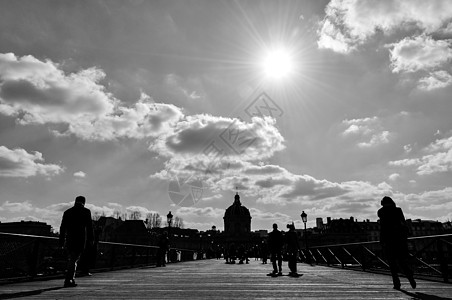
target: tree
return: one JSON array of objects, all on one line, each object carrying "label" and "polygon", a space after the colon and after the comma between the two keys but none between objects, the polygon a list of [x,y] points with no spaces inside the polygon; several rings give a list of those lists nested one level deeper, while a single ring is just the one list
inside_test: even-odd
[{"label": "tree", "polygon": [[116,209],[113,213],[113,217],[117,219],[120,219],[121,217],[121,211],[117,210]]},{"label": "tree", "polygon": [[101,217],[105,217],[105,215],[106,217],[105,212],[100,213],[96,211],[96,213],[95,211],[92,215],[92,220],[94,221],[98,221]]},{"label": "tree", "polygon": [[132,211],[130,214],[129,219],[132,220],[140,220],[141,218],[141,212],[139,211]]},{"label": "tree", "polygon": [[157,213],[149,213],[146,215],[147,223],[146,225],[148,229],[155,228],[160,228],[162,223],[162,219],[160,215]]},{"label": "tree", "polygon": [[183,219],[177,216],[175,216],[173,222],[172,227],[179,228],[184,228],[184,224]]}]

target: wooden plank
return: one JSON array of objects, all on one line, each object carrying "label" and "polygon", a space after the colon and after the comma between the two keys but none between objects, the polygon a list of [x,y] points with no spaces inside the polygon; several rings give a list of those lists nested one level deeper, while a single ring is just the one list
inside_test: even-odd
[{"label": "wooden plank", "polygon": [[[302,264],[298,265],[299,271],[304,276],[296,278],[286,276],[273,278],[265,275],[272,270],[270,264],[263,265],[258,261],[251,260],[250,264],[237,265],[225,264],[223,260],[204,260],[198,261],[170,264],[163,268],[148,268],[132,269],[101,273],[97,273],[90,277],[83,277],[76,280],[79,286],[72,288],[62,288],[62,280],[39,281],[4,285],[0,286],[0,299],[16,298],[43,299],[201,299],[289,299],[297,298],[314,299],[452,299],[452,285],[448,284],[418,280],[418,289],[411,289],[406,279],[402,278],[402,288],[406,288],[406,292],[393,290],[390,276]],[[283,271],[287,274],[287,268],[285,264]]]}]

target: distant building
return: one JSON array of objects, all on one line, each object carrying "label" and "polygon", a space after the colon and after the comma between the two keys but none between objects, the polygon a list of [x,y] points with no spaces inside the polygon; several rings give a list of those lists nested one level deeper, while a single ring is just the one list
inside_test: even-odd
[{"label": "distant building", "polygon": [[12,233],[23,234],[33,235],[48,236],[52,236],[54,235],[51,230],[51,226],[43,222],[31,221],[23,221],[17,222],[0,223],[0,232]]},{"label": "distant building", "polygon": [[98,232],[98,239],[101,241],[105,241],[107,242],[115,240],[115,233],[118,227],[122,225],[124,221],[120,219],[117,219],[113,217],[109,217],[101,216],[98,220],[93,222],[95,230]]},{"label": "distant building", "polygon": [[268,236],[268,230],[258,230],[254,231],[254,234],[257,235],[261,238],[267,238]]},{"label": "distant building", "polygon": [[317,228],[308,231],[308,236],[312,245],[320,245],[337,244],[358,242],[375,241],[379,241],[379,223],[368,220],[362,221],[357,221],[353,216],[348,219],[332,219],[328,216],[326,224],[323,224],[323,218],[317,218],[316,220]]},{"label": "distant building", "polygon": [[317,226],[318,230],[322,230],[324,226],[323,219],[321,218],[316,218],[316,228]]},{"label": "distant building", "polygon": [[145,245],[151,245],[152,243],[151,235],[146,226],[145,221],[141,220],[125,220],[114,232],[113,237],[113,241],[123,243],[127,243]]},{"label": "distant building", "polygon": [[444,225],[441,222],[437,221],[428,220],[414,219],[416,220],[407,219],[407,224],[410,230],[411,236],[423,236],[434,235],[443,234],[445,231]]}]

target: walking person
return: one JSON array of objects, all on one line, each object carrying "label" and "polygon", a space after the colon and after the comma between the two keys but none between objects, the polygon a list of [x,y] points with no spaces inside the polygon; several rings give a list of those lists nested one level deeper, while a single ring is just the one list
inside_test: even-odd
[{"label": "walking person", "polygon": [[278,229],[277,223],[273,224],[273,231],[269,233],[268,241],[270,253],[271,255],[271,260],[273,268],[273,271],[269,274],[267,275],[272,276],[281,276],[282,274],[282,250],[284,242],[282,233]]},{"label": "walking person", "polygon": [[297,233],[295,231],[295,227],[293,223],[292,224],[288,224],[287,226],[289,230],[285,235],[286,244],[287,246],[288,264],[289,270],[290,268],[289,276],[294,277],[298,277],[301,275],[297,273],[297,258],[298,252],[300,247],[299,246]]},{"label": "walking person", "polygon": [[75,200],[74,206],[64,212],[60,228],[59,242],[61,248],[66,248],[68,257],[66,274],[64,283],[64,287],[74,287],[78,285],[75,282],[75,275],[77,264],[84,249],[91,246],[93,242],[93,229],[90,209],[84,208],[86,201],[85,197],[81,196],[77,196]]},{"label": "walking person", "polygon": [[407,239],[408,235],[408,229],[404,215],[401,208],[397,207],[392,198],[385,196],[381,201],[382,208],[378,209],[378,216],[380,220],[380,242],[388,260],[393,282],[393,288],[399,290],[401,287],[401,283],[398,274],[398,266],[408,279],[412,288],[416,288],[416,282],[413,276],[413,272],[408,264],[408,260],[409,256]]}]

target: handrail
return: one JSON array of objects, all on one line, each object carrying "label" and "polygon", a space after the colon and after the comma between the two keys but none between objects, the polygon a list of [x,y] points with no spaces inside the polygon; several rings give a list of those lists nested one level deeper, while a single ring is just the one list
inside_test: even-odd
[{"label": "handrail", "polygon": [[[44,277],[52,275],[63,274],[66,264],[66,257],[59,246],[59,238],[55,236],[45,236],[15,233],[0,232],[0,273],[0,284],[3,279],[20,278],[25,278]],[[136,267],[156,264],[159,247],[154,245],[145,245],[129,243],[100,241],[96,243],[93,258],[87,259],[90,265],[95,264],[89,270],[109,270],[127,267]],[[170,247],[167,253],[167,262],[174,262],[202,259],[202,255],[198,255],[199,250]]]},{"label": "handrail", "polygon": [[[349,268],[373,272],[388,272],[388,264],[384,259],[384,253],[379,241],[360,242],[322,245],[316,246],[311,246],[300,251],[307,263],[312,264],[312,262],[320,265],[322,264],[333,267],[338,266],[342,268]],[[420,236],[408,238],[408,242],[411,247],[410,256],[418,265],[415,274],[424,278],[433,279],[437,279],[439,275],[445,283],[452,281],[452,243],[448,240],[452,239],[452,234],[441,234],[439,235]],[[323,259],[316,260],[315,256]]]},{"label": "handrail", "polygon": [[[157,249],[160,247],[152,245],[147,245],[128,243],[109,242],[105,241],[100,241],[97,243],[102,244],[116,245],[123,246],[130,246],[134,247],[135,246],[140,247]],[[37,238],[48,239],[59,240],[59,238],[58,237],[48,236],[30,235],[26,234],[8,233],[4,232],[0,232],[0,235],[15,236],[24,237]],[[199,250],[180,248],[171,247],[168,249],[172,250],[183,251],[197,251]]]},{"label": "handrail", "polygon": [[[356,242],[352,243],[332,244],[325,245],[321,245],[310,247],[308,248],[321,248],[330,247],[349,246],[356,245],[375,244],[380,243],[380,241],[378,240],[376,241]],[[409,236],[408,241],[413,240],[423,239],[432,238],[437,238],[452,237],[452,234],[444,234],[440,235],[432,235],[424,236],[410,237]]]}]

